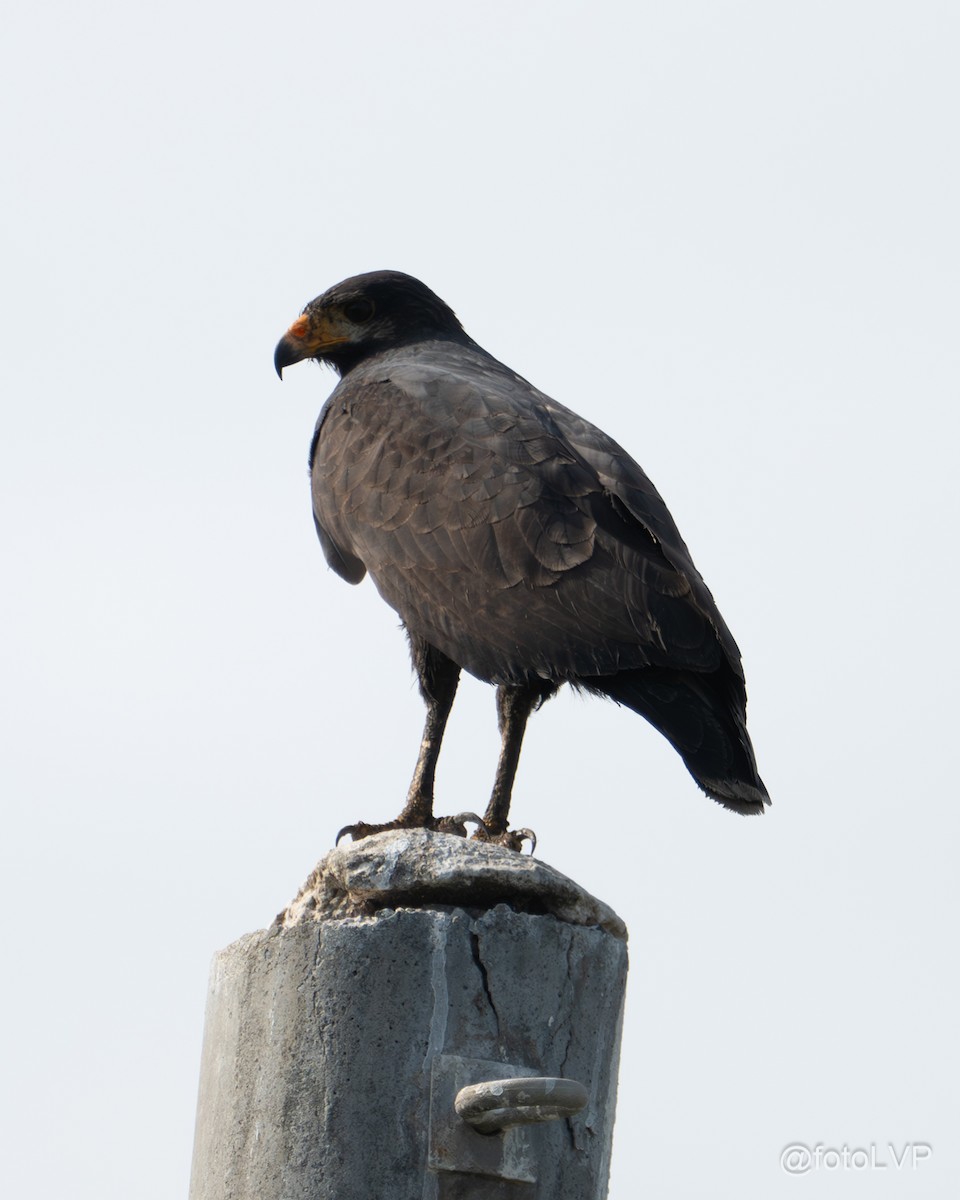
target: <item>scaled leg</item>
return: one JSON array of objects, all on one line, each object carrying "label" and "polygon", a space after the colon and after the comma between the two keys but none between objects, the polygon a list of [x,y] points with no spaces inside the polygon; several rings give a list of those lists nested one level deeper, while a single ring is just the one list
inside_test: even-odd
[{"label": "scaled leg", "polygon": [[497,703],[498,723],[501,734],[501,750],[493,789],[484,820],[487,834],[493,839],[507,842],[522,841],[522,837],[509,835],[508,830],[508,816],[521,747],[527,721],[532,711],[557,690],[555,685],[544,682],[533,685],[503,685],[497,688]]}]

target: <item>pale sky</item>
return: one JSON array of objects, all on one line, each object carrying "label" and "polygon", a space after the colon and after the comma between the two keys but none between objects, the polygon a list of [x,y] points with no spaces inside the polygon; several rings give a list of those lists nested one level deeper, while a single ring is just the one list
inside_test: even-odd
[{"label": "pale sky", "polygon": [[[389,267],[422,277],[491,353],[619,439],[657,483],[745,656],[751,733],[774,806],[763,819],[739,819],[702,796],[667,743],[629,711],[562,694],[530,722],[511,815],[540,835],[538,855],[613,905],[631,928],[631,964],[611,1198],[953,1196],[960,1194],[957,926],[956,542],[960,10],[951,2],[440,3],[87,3],[11,7],[2,42],[4,429],[0,450],[5,585],[1,593],[4,954],[1,1193],[7,1197],[161,1200],[187,1195],[208,964],[215,950],[272,921],[347,821],[395,817],[410,781],[423,715],[397,619],[368,583],[351,589],[326,569],[310,516],[305,460],[315,418],[336,377],[307,363],[276,381],[272,347],[305,302],[348,274]],[[492,689],[463,683],[439,769],[438,808],[483,810],[498,749]],[[875,1148],[886,1168],[818,1167],[797,1182],[780,1165],[789,1144]],[[915,1166],[888,1161],[908,1143],[932,1148]]]}]

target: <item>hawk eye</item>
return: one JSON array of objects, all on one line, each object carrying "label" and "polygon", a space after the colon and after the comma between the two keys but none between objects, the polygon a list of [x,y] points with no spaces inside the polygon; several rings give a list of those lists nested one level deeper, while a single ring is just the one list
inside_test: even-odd
[{"label": "hawk eye", "polygon": [[366,322],[372,317],[374,310],[374,305],[369,299],[363,298],[349,301],[343,305],[343,309],[344,315],[352,322],[359,324]]}]

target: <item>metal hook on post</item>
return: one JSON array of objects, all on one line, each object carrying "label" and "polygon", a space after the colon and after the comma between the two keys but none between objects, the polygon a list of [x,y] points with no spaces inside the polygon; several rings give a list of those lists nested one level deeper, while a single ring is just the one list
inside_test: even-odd
[{"label": "metal hook on post", "polygon": [[522,1077],[487,1081],[462,1088],[457,1094],[454,1105],[457,1115],[480,1133],[491,1134],[514,1127],[572,1117],[586,1106],[589,1097],[586,1089],[579,1081],[557,1077]]}]

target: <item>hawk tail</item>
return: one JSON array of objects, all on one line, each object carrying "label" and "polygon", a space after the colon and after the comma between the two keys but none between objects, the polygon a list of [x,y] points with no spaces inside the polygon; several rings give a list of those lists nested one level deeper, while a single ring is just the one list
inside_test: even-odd
[{"label": "hawk tail", "polygon": [[742,814],[758,814],[772,802],[759,775],[752,744],[746,728],[745,697],[742,682],[726,669],[707,675],[649,667],[577,681],[587,689],[607,696],[644,717],[673,745],[702,791],[725,807]]}]

